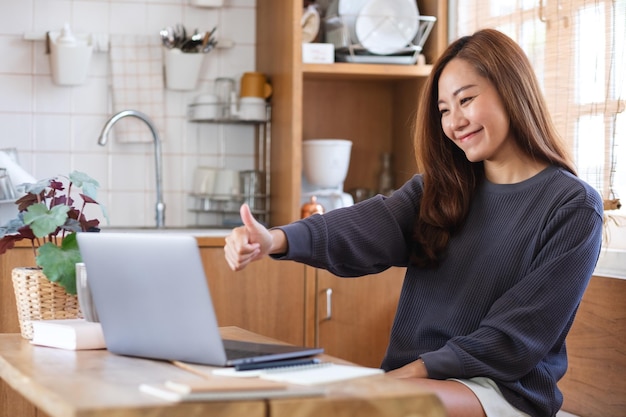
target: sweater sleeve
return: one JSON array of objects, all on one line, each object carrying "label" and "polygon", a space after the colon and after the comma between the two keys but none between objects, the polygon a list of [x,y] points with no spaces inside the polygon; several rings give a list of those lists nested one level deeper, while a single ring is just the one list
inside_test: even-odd
[{"label": "sweater sleeve", "polygon": [[339,208],[320,215],[314,215],[279,228],[285,232],[288,242],[288,253],[274,258],[294,260],[319,268],[325,269],[338,276],[349,277],[378,273],[392,266],[406,266],[407,262],[410,237],[421,194],[421,177],[415,176],[389,198],[379,195],[349,207]]},{"label": "sweater sleeve", "polygon": [[[441,349],[420,355],[426,364],[430,378],[443,379],[452,377],[463,378],[485,376],[501,381],[518,381],[533,371],[541,361],[561,357],[564,341],[580,301],[595,267],[601,246],[602,226],[601,204],[598,208],[598,197],[594,196],[583,205],[578,201],[563,206],[552,215],[540,238],[539,249],[528,274],[502,295],[492,306],[476,330],[469,334],[451,338]],[[562,375],[552,375],[556,382]]]}]

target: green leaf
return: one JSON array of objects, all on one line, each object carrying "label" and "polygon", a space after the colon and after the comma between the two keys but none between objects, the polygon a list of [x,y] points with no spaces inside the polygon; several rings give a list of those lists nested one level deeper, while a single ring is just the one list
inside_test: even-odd
[{"label": "green leaf", "polygon": [[36,183],[24,183],[20,185],[25,193],[30,194],[37,195],[46,190],[50,184],[51,179],[47,178],[49,179],[44,179],[40,180]]},{"label": "green leaf", "polygon": [[92,178],[86,174],[79,171],[73,171],[69,176],[70,181],[77,187],[82,189],[83,193],[94,200],[97,200],[97,190],[99,186],[98,181]]},{"label": "green leaf", "polygon": [[5,235],[9,235],[18,233],[20,228],[21,228],[25,225],[21,217],[21,216],[18,215],[18,217],[9,221],[7,224],[2,227],[0,227],[0,238],[4,237]]},{"label": "green leaf", "polygon": [[36,258],[37,264],[42,267],[43,272],[50,281],[56,282],[63,287],[70,294],[76,294],[76,285],[75,264],[82,261],[76,238],[76,233],[71,233],[64,238],[60,247],[49,242],[40,247]]},{"label": "green leaf", "polygon": [[49,210],[43,202],[29,206],[24,216],[24,223],[30,226],[35,236],[40,237],[40,238],[54,233],[58,227],[62,226],[68,218],[67,214],[70,208],[70,207],[64,205],[56,206]]},{"label": "green leaf", "polygon": [[72,183],[77,187],[82,189],[83,194],[88,197],[94,201],[90,201],[84,200],[88,203],[93,203],[98,204],[105,219],[109,224],[109,218],[106,209],[102,204],[97,202],[97,190],[100,185],[98,181],[92,178],[88,175],[82,172],[78,171],[74,171],[69,174],[69,178]]}]

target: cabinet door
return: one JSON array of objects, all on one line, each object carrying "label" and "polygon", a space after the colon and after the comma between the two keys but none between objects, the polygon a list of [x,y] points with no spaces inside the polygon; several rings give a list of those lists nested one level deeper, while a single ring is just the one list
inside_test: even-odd
[{"label": "cabinet door", "polygon": [[223,247],[202,247],[201,252],[208,282],[220,326],[235,326],[287,342],[300,345],[304,343],[304,266],[294,262],[278,261],[268,258],[252,263],[242,271],[234,272],[230,270],[224,258]]},{"label": "cabinet door", "polygon": [[[17,307],[15,299],[11,276],[12,269],[16,267],[35,266],[35,260],[34,253],[31,247],[21,241],[15,248],[11,249],[0,257],[0,333],[19,333],[20,329],[17,314]],[[19,394],[11,388],[4,381],[0,381],[0,417],[11,417],[15,416],[26,417],[46,417],[46,414],[37,409]]]},{"label": "cabinet door", "polygon": [[324,270],[317,270],[317,344],[325,349],[325,353],[366,366],[379,367],[384,356],[405,273],[405,268],[392,268],[380,274],[357,278],[339,278]]},{"label": "cabinet door", "polygon": [[17,309],[12,281],[12,270],[16,267],[34,267],[36,264],[33,249],[25,243],[19,242],[17,246],[0,256],[0,333],[19,333],[20,331]]}]

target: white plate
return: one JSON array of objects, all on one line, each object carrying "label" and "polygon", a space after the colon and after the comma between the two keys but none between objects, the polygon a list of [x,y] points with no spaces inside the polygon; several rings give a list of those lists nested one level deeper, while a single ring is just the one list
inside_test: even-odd
[{"label": "white plate", "polygon": [[372,53],[382,55],[392,54],[406,47],[416,37],[419,27],[419,12],[415,0],[369,0],[362,8],[356,20],[355,29],[359,43],[366,49]]},{"label": "white plate", "polygon": [[351,43],[355,44],[359,42],[356,32],[355,25],[360,12],[365,5],[369,0],[339,0],[338,9],[338,13],[341,18],[343,23],[348,29],[350,35],[350,39]]}]

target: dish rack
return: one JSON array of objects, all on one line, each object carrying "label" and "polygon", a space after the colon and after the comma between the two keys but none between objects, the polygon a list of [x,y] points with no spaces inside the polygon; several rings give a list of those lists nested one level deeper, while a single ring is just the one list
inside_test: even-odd
[{"label": "dish rack", "polygon": [[253,170],[260,173],[260,189],[255,193],[221,194],[212,193],[208,194],[190,193],[192,201],[190,211],[196,215],[196,224],[211,227],[234,227],[242,225],[239,213],[239,209],[242,203],[248,203],[252,213],[259,222],[267,226],[270,224],[270,199],[271,193],[270,188],[271,180],[270,176],[271,170],[270,162],[271,146],[271,105],[266,106],[266,120],[243,120],[236,117],[214,117],[213,112],[208,117],[204,114],[193,111],[193,105],[189,105],[188,121],[196,123],[235,124],[252,124],[255,128],[255,160]]},{"label": "dish rack", "polygon": [[385,55],[375,54],[369,51],[359,43],[353,42],[354,32],[351,36],[349,22],[354,20],[356,16],[345,16],[329,16],[324,19],[324,24],[325,38],[326,42],[334,45],[335,49],[335,58],[337,62],[362,63],[413,65],[417,63],[422,51],[423,47],[435,24],[437,19],[433,16],[418,16],[419,23],[416,35],[407,46],[391,54]]}]

